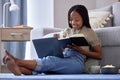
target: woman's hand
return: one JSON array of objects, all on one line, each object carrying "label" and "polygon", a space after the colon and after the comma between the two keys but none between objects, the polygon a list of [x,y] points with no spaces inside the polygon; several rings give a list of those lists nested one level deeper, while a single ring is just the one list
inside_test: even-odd
[{"label": "woman's hand", "polygon": [[98,59],[102,59],[102,51],[100,45],[97,45],[93,47],[93,51],[88,51],[74,44],[70,45],[68,45],[68,48],[74,49],[87,56],[90,57]]},{"label": "woman's hand", "polygon": [[57,38],[60,38],[60,34],[54,34],[53,36]]},{"label": "woman's hand", "polygon": [[81,47],[74,44],[70,45],[67,45],[68,48],[74,49],[78,51],[80,51],[82,48]]}]

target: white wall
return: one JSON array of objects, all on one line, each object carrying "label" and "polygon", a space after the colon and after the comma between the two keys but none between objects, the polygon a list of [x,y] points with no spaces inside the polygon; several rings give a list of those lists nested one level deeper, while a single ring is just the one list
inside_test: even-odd
[{"label": "white wall", "polygon": [[70,7],[76,4],[81,4],[85,5],[88,9],[94,9],[96,6],[96,0],[54,0],[54,27],[59,27],[63,28],[68,27],[67,18],[67,13]]},{"label": "white wall", "polygon": [[[54,4],[53,0],[27,0],[28,10],[27,8],[28,12],[27,16],[28,24],[29,26],[33,27],[33,30],[31,32],[31,37],[36,38],[34,37],[40,38],[42,35],[42,28],[45,27],[53,27],[54,25],[54,19],[53,21],[54,16],[53,5],[54,7],[53,2]],[[24,58],[29,59],[36,58],[37,56],[36,52],[35,51],[33,43],[32,45],[32,40],[30,45],[30,42],[27,42],[26,49],[26,57]]]},{"label": "white wall", "polygon": [[27,15],[28,19],[28,25],[33,26],[35,28],[40,28],[49,26],[50,27],[51,26],[52,27],[54,23],[53,18],[54,17],[53,15],[54,13],[53,12],[53,8],[54,4],[53,6],[53,0],[27,0],[28,5],[27,3],[28,7],[28,17]]}]

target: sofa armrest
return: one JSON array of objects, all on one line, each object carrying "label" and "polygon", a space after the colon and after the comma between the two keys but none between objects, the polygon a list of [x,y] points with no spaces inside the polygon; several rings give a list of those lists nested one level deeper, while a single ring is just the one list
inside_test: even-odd
[{"label": "sofa armrest", "polygon": [[120,34],[120,26],[115,26],[117,27],[111,27],[103,28],[95,30],[95,31],[98,35],[101,41],[102,49],[103,57],[100,63],[102,65],[100,66],[109,65],[113,65],[117,67],[120,67],[120,62],[119,64],[120,58],[120,36],[119,38]]},{"label": "sofa armrest", "polygon": [[99,37],[101,41],[102,47],[107,46],[120,46],[120,37],[119,39],[120,31],[120,25],[119,27],[115,26],[117,27],[109,27],[98,29],[97,29],[94,31],[98,34],[98,38]]},{"label": "sofa armrest", "polygon": [[43,31],[43,35],[45,35],[49,33],[58,32],[62,31],[64,29],[58,28],[44,28]]},{"label": "sofa armrest", "polygon": [[33,29],[31,32],[31,41],[33,39],[37,39],[42,37],[43,35],[43,27],[42,29],[40,28],[35,28],[37,29]]}]

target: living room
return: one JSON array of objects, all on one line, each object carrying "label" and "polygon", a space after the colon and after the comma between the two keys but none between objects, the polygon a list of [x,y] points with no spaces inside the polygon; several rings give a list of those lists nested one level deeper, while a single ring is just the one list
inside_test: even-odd
[{"label": "living room", "polygon": [[[66,0],[42,0],[44,1],[39,0],[33,1],[35,0],[29,0],[27,1],[28,9],[27,7],[28,12],[27,17],[28,18],[27,25],[33,27],[33,29],[31,32],[31,40],[43,37],[44,35],[49,36],[51,36],[52,35],[47,33],[50,33],[59,32],[64,28],[68,26],[67,21],[67,12],[69,8],[70,7],[75,4],[80,4],[78,3],[85,5],[88,9],[90,11],[97,10],[103,10],[108,11],[112,9],[111,13],[115,13],[114,14],[110,14],[109,19],[112,19],[113,19],[114,16],[114,21],[112,23],[112,26],[107,26],[111,24],[106,25],[106,24],[99,27],[94,27],[96,32],[103,41],[102,40],[103,48],[103,52],[106,53],[111,53],[109,54],[105,54],[104,60],[102,62],[102,66],[104,65],[111,64],[111,63],[116,66],[119,67],[120,63],[118,62],[120,59],[119,60],[120,54],[119,56],[120,42],[120,38],[118,38],[120,33],[120,28],[117,26],[120,26],[119,20],[118,18],[120,17],[118,13],[116,13],[116,11],[119,12],[118,10],[119,6],[120,8],[118,0],[72,0],[74,1]],[[0,80],[8,80],[12,79],[19,80],[21,79],[24,80],[28,79],[33,80],[40,80],[38,79],[45,80],[50,80],[48,79],[55,80],[94,80],[119,80],[120,78],[119,74],[114,74],[102,75],[90,74],[86,75],[82,74],[78,75],[55,75],[50,75],[40,74],[39,76],[37,75],[25,76],[23,75],[18,77],[11,74],[6,74],[6,73],[0,75]],[[29,42],[27,42],[26,49],[26,55],[25,59],[34,59],[38,57],[33,45],[31,41]],[[109,27],[113,27],[113,25],[118,27],[113,28],[109,28]],[[113,4],[115,3],[118,2],[118,4],[117,5]],[[112,7],[107,7],[110,5],[112,5]],[[114,50],[116,54],[114,56]],[[105,27],[106,27],[106,29],[102,28]],[[109,22],[111,20],[108,20],[108,21]],[[113,42],[114,40],[114,44]],[[114,36],[115,35],[117,36]],[[111,56],[108,56],[109,55]]]}]

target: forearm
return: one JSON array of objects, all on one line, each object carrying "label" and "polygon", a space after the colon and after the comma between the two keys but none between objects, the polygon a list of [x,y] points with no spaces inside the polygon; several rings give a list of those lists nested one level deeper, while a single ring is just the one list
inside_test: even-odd
[{"label": "forearm", "polygon": [[96,58],[97,59],[101,59],[102,57],[101,53],[99,52],[90,51],[80,48],[76,50],[80,51],[79,52],[89,57]]},{"label": "forearm", "polygon": [[87,50],[73,44],[74,45],[70,45],[67,47],[74,49],[87,56],[90,57],[98,59],[101,59],[102,58],[102,54],[101,50],[100,45],[94,46],[92,51]]}]

